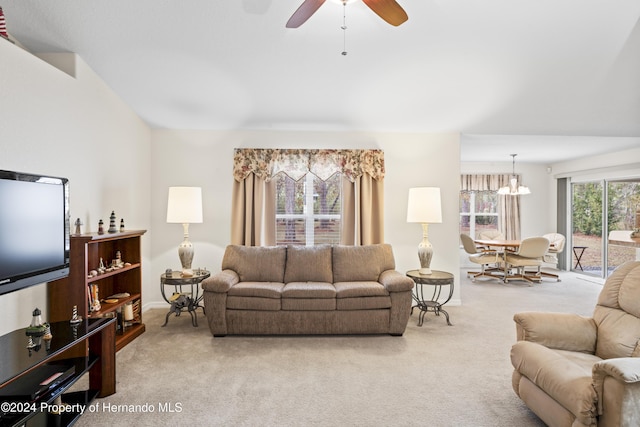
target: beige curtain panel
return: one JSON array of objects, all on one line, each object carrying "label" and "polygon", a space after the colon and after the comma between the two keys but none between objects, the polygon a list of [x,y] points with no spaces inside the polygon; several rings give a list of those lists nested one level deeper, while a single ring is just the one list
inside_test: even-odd
[{"label": "beige curtain panel", "polygon": [[[520,211],[520,195],[498,195],[498,230],[504,235],[507,240],[520,240],[521,236]],[[461,174],[461,191],[466,192],[479,192],[486,191],[497,192],[501,187],[508,186],[512,175],[506,174]]]},{"label": "beige curtain panel", "polygon": [[297,181],[310,172],[325,181],[336,173],[342,173],[342,217],[341,244],[360,245],[384,243],[383,222],[384,190],[383,181],[385,172],[384,163],[384,154],[382,150],[316,150],[294,149],[234,149],[234,155],[232,205],[232,222],[231,243],[250,246],[270,246],[275,244],[275,188],[271,180],[277,173],[284,173]]}]

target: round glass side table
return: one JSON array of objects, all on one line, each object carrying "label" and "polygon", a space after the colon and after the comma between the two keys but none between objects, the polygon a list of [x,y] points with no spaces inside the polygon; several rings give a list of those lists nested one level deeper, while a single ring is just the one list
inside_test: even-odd
[{"label": "round glass side table", "polygon": [[[201,307],[204,312],[204,307],[200,304],[204,295],[200,293],[200,283],[205,279],[210,277],[210,272],[203,269],[195,269],[192,276],[183,276],[181,271],[176,271],[168,270],[161,275],[161,292],[164,299],[167,303],[171,304],[170,311],[167,313],[163,327],[167,325],[169,317],[173,312],[177,318],[185,309],[191,315],[193,327],[198,327],[196,310]],[[174,286],[173,292],[170,297],[165,296],[165,286]],[[183,287],[188,289],[183,292]]]},{"label": "round glass side table", "polygon": [[[435,313],[438,317],[442,313],[444,314],[448,325],[452,326],[449,318],[449,314],[442,308],[452,297],[454,289],[454,278],[453,274],[444,271],[432,270],[431,275],[420,274],[418,270],[410,270],[405,274],[416,283],[415,291],[413,298],[416,304],[412,306],[411,313],[413,313],[413,309],[417,307],[420,311],[418,325],[422,327],[425,314],[430,311]],[[443,286],[448,286],[448,294],[442,295],[447,299],[440,301]],[[426,285],[432,287],[433,293],[427,292],[425,297],[425,289]]]}]

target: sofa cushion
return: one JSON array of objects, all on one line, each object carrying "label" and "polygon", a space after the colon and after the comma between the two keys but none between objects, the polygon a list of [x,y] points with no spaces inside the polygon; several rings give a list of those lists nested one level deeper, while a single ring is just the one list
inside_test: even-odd
[{"label": "sofa cushion", "polygon": [[285,285],[282,291],[282,298],[313,298],[324,299],[329,298],[334,299],[336,296],[336,290],[333,284],[322,282],[290,282]]},{"label": "sofa cushion", "polygon": [[258,297],[267,298],[280,299],[283,291],[284,285],[283,283],[271,282],[240,282],[230,288],[228,292],[228,296]]},{"label": "sofa cushion", "polygon": [[381,283],[373,281],[354,281],[350,282],[342,282],[334,283],[337,298],[373,297],[378,296],[389,296],[389,293]]},{"label": "sofa cushion", "polygon": [[391,307],[391,300],[390,296],[375,296],[371,297],[343,298],[336,299],[337,304],[336,305],[337,310],[359,310],[382,309],[387,309]]},{"label": "sofa cushion", "polygon": [[568,410],[584,425],[594,425],[597,413],[597,396],[592,384],[592,366],[601,359],[597,356],[584,353],[550,349],[539,344],[526,341],[518,341],[511,349],[511,361],[514,368]]},{"label": "sofa cushion", "polygon": [[331,311],[336,310],[336,298],[282,298],[281,302],[282,310],[295,311]]},{"label": "sofa cushion", "polygon": [[269,311],[279,311],[281,308],[281,300],[272,298],[237,296],[228,296],[226,300],[226,308],[234,310],[246,310]]},{"label": "sofa cushion", "polygon": [[233,245],[230,245],[226,248],[222,263],[222,270],[230,269],[237,273],[241,282],[253,281],[258,282],[283,282],[286,256],[286,247],[282,246],[266,247],[260,247]]},{"label": "sofa cushion", "polygon": [[284,283],[297,282],[333,282],[332,263],[332,248],[328,245],[309,246],[289,245],[287,249],[286,263]]},{"label": "sofa cushion", "polygon": [[391,246],[387,244],[376,244],[378,245],[354,246],[348,246],[338,245],[333,247],[333,282],[362,281],[377,281],[381,273],[386,270],[391,270],[395,269],[395,263]]}]

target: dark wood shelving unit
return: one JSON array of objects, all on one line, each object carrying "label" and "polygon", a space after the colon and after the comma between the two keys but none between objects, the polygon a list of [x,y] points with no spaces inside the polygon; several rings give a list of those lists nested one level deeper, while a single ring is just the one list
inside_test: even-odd
[{"label": "dark wood shelving unit", "polygon": [[[132,230],[123,232],[99,234],[92,233],[70,236],[70,273],[68,277],[48,284],[48,316],[51,321],[62,321],[71,319],[73,307],[77,306],[79,315],[87,318],[114,317],[118,319],[116,338],[116,352],[145,331],[141,310],[142,284],[142,271],[141,238],[147,230]],[[119,293],[127,293],[131,296],[120,298],[114,304],[102,301],[100,310],[91,312],[89,303],[90,285],[97,285],[99,292],[98,297],[102,300]],[[101,259],[105,267],[110,266],[119,251],[126,266],[91,277],[90,271],[98,271]],[[123,322],[120,313],[126,303],[136,303],[138,308],[132,322]]]},{"label": "dark wood shelving unit", "polygon": [[[97,397],[106,397],[116,392],[115,361],[115,319],[108,318],[84,319],[79,325],[71,325],[69,321],[56,322],[50,323],[52,338],[48,343],[40,339],[36,347],[29,349],[26,345],[28,338],[25,327],[0,337],[0,402],[10,402],[16,406],[5,406],[9,411],[0,411],[0,427],[35,426],[70,426],[80,417],[81,411],[69,412],[59,415],[46,412],[46,408],[55,403],[58,398],[65,404],[79,404],[85,406],[89,404]],[[34,391],[33,377],[40,378],[48,376],[53,365],[57,370],[73,369],[70,377],[40,394],[33,399],[24,395]],[[88,371],[89,375],[89,389],[65,393],[69,388]],[[88,349],[86,356],[73,357],[78,347],[83,346]],[[15,390],[19,391],[20,395],[13,395]]]}]

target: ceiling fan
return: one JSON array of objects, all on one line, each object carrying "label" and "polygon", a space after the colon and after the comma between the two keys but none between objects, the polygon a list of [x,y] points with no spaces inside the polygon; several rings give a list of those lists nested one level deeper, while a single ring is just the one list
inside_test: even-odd
[{"label": "ceiling fan", "polygon": [[[391,25],[398,26],[408,20],[408,16],[402,7],[394,0],[362,0],[367,6],[384,20]],[[287,28],[297,28],[305,22],[324,4],[326,0],[305,0],[301,5],[294,13],[288,21],[286,25]],[[339,0],[345,5],[349,0]]]}]

